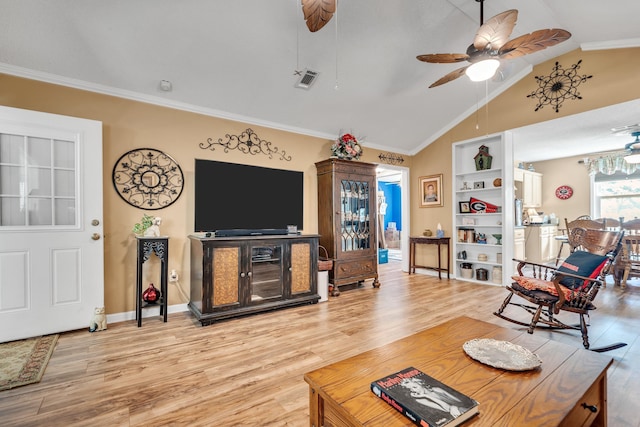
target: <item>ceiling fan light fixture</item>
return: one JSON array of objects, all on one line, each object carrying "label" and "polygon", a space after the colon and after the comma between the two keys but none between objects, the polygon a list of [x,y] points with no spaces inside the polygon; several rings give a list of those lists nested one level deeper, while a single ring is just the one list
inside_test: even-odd
[{"label": "ceiling fan light fixture", "polygon": [[640,145],[640,132],[632,132],[631,135],[635,137],[635,141],[629,143],[625,146],[625,150],[629,153],[624,158],[625,161],[630,164],[640,164],[640,147],[637,146]]},{"label": "ceiling fan light fixture", "polygon": [[467,67],[465,73],[472,81],[477,82],[488,80],[494,76],[500,64],[500,61],[496,59],[486,59],[474,63]]}]

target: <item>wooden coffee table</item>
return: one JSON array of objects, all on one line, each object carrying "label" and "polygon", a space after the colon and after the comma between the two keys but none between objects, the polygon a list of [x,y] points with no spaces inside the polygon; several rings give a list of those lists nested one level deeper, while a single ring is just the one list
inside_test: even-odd
[{"label": "wooden coffee table", "polygon": [[[463,424],[478,426],[607,426],[606,400],[607,396],[606,372],[613,359],[608,356],[550,340],[518,330],[505,328],[467,317],[460,317],[397,341],[307,373],[304,378],[310,387],[310,425],[315,427],[326,426],[413,426],[409,420],[373,394],[370,390],[370,382],[412,365],[477,400],[480,404],[480,414]],[[463,343],[474,338],[488,338],[511,341],[536,353],[542,361],[542,366],[534,370],[520,372],[503,370],[482,364],[468,357],[462,349]]]}]

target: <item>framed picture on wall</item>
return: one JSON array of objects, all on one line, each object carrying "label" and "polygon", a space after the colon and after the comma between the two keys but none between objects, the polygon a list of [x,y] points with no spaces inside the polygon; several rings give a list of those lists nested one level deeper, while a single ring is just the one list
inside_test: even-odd
[{"label": "framed picture on wall", "polygon": [[424,176],[419,178],[420,182],[420,207],[430,207],[443,206],[443,201],[442,174],[436,174],[438,175]]}]

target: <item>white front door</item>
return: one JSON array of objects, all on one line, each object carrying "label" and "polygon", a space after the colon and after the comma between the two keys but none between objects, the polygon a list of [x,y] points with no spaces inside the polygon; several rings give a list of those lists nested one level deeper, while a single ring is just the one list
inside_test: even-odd
[{"label": "white front door", "polygon": [[102,127],[101,122],[0,106],[0,342],[89,327],[93,308],[104,305],[104,291],[102,193]]}]

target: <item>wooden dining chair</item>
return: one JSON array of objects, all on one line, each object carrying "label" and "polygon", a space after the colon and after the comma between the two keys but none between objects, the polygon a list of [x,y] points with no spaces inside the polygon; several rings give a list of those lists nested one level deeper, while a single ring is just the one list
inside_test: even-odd
[{"label": "wooden dining chair", "polygon": [[[512,276],[513,282],[506,288],[509,293],[497,311],[492,314],[501,318],[528,328],[528,333],[533,333],[536,328],[565,329],[577,330],[581,332],[584,348],[590,349],[587,320],[590,312],[596,308],[594,301],[620,249],[624,232],[573,227],[569,238],[576,242],[575,250],[559,267],[517,260],[517,275]],[[559,313],[576,313],[579,318],[579,325],[571,325],[558,319]],[[528,324],[513,316],[512,307],[522,308],[532,316]],[[602,352],[622,347],[627,343],[617,343],[590,350]],[[510,313],[504,313],[508,308]]]},{"label": "wooden dining chair", "polygon": [[605,229],[605,222],[601,220],[592,220],[587,214],[570,221],[565,217],[565,229],[564,234],[556,237],[556,239],[560,244],[556,258],[555,265],[557,266],[561,258],[561,255],[565,244],[569,245],[569,254],[573,253],[576,249],[576,246],[571,242],[569,238],[572,228],[601,229]]},{"label": "wooden dining chair", "polygon": [[624,289],[629,278],[640,278],[640,219],[634,219],[622,223],[621,228],[625,233],[625,237],[623,241],[622,249],[615,266],[615,272],[616,284],[618,284]]},{"label": "wooden dining chair", "polygon": [[621,226],[622,230],[624,230],[626,235],[631,235],[640,234],[640,218],[637,218],[623,222]]},{"label": "wooden dining chair", "polygon": [[619,230],[621,226],[623,218],[617,218],[619,219],[614,218],[604,217],[603,218],[599,218],[595,220],[595,221],[604,223],[603,224],[603,228],[607,230]]}]

